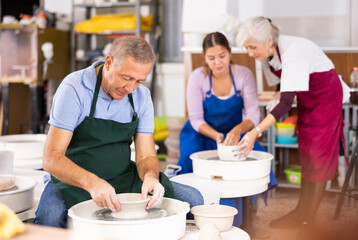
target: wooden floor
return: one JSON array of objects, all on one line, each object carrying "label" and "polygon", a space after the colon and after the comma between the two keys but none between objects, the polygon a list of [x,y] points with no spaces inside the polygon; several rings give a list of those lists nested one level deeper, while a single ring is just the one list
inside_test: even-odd
[{"label": "wooden floor", "polygon": [[[338,193],[334,193],[330,192],[325,195],[318,210],[317,221],[316,220],[317,227],[315,227],[316,235],[311,239],[318,240],[358,240],[358,200],[349,202],[347,198],[342,208],[340,216],[338,220],[333,220],[335,210],[338,199]],[[299,237],[297,229],[274,229],[269,227],[269,223],[270,221],[282,216],[292,210],[296,205],[298,198],[298,190],[277,188],[275,192],[275,196],[268,199],[268,206],[259,206],[256,216],[254,218],[255,224],[254,229],[256,230],[252,237],[253,240],[260,239],[281,240],[294,240],[298,239],[307,240]]]}]

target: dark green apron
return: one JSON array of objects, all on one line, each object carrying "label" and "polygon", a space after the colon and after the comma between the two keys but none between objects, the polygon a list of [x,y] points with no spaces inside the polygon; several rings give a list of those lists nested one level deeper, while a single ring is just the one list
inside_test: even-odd
[{"label": "dark green apron", "polygon": [[[130,144],[138,126],[138,119],[134,110],[132,94],[127,95],[134,112],[132,122],[126,123],[122,123],[111,120],[93,118],[102,78],[103,65],[99,71],[95,90],[91,107],[90,115],[86,117],[74,131],[73,136],[66,152],[66,156],[79,166],[94,174],[110,183],[115,189],[116,193],[141,193],[142,182],[139,178],[135,163],[131,161],[131,155]],[[90,195],[86,190],[63,183],[51,175],[52,181],[61,193],[66,203],[67,209],[80,202],[91,199]],[[159,179],[165,190],[165,197],[174,198],[174,193],[173,188],[168,178],[162,173],[160,173]]]}]

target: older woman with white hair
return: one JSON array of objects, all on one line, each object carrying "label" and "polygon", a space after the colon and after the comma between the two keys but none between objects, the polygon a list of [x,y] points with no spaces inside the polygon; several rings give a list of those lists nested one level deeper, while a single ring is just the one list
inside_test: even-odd
[{"label": "older woman with white hair", "polygon": [[297,124],[298,134],[298,145],[300,160],[302,168],[302,180],[299,200],[295,209],[284,216],[270,223],[270,227],[292,227],[311,226],[322,198],[325,191],[326,182],[334,178],[337,168],[340,142],[342,138],[342,103],[346,96],[345,86],[339,78],[332,62],[317,45],[307,39],[279,34],[279,29],[267,17],[251,17],[240,25],[237,41],[238,45],[246,48],[248,55],[262,62],[264,74],[269,85],[278,85],[278,103],[264,119],[253,129],[246,134],[238,143],[243,151],[247,152],[251,150],[254,142],[257,137],[290,110],[295,96],[297,96],[297,108],[298,120]]}]

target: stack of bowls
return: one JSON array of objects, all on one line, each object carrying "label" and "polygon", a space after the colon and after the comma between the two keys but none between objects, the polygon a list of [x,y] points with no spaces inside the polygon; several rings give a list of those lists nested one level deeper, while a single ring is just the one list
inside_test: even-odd
[{"label": "stack of bowls", "polygon": [[286,123],[278,122],[275,124],[276,128],[276,142],[282,144],[293,144],[297,143],[297,136],[294,136],[295,132],[295,129],[296,125],[291,123]]}]

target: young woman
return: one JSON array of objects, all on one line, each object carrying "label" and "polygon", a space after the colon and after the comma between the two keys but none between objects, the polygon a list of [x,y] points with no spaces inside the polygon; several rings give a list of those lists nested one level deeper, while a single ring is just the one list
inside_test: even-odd
[{"label": "young woman", "polygon": [[[255,79],[251,71],[246,67],[231,63],[231,49],[225,36],[221,33],[217,32],[207,34],[203,41],[203,54],[207,65],[199,68],[193,71],[189,78],[187,89],[187,106],[189,115],[189,119],[183,128],[180,134],[180,156],[178,164],[182,167],[180,174],[192,172],[193,170],[190,155],[193,153],[206,150],[213,150],[217,149],[217,144],[222,143],[226,145],[233,145],[237,144],[243,134],[256,126],[260,119],[259,104]],[[271,180],[269,184],[269,190],[278,184],[271,170]],[[259,143],[255,141],[253,150],[266,151]],[[232,199],[221,200],[221,204],[233,205]],[[242,212],[239,208],[239,215],[237,225],[241,225],[241,216]]]}]

